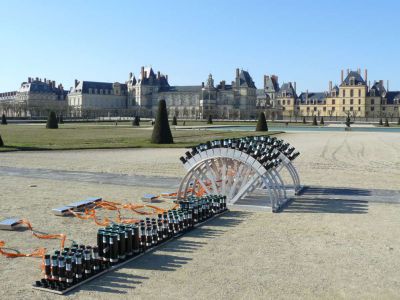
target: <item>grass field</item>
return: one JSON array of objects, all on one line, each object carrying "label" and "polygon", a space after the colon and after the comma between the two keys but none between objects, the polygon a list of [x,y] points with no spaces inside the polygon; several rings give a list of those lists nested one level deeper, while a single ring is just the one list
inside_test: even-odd
[{"label": "grass field", "polygon": [[[129,122],[119,122],[117,126],[112,123],[104,123],[100,124],[90,123],[79,123],[61,124],[59,129],[46,129],[45,124],[23,125],[10,124],[5,126],[0,126],[0,133],[6,147],[0,147],[0,151],[31,150],[56,150],[79,149],[120,148],[173,147],[186,147],[210,140],[231,137],[235,137],[251,135],[256,135],[255,131],[243,131],[239,132],[196,130],[174,130],[172,125],[172,132],[174,139],[174,144],[160,145],[150,143],[152,128],[148,125],[138,128],[133,128]],[[270,135],[275,132],[269,132]]]}]

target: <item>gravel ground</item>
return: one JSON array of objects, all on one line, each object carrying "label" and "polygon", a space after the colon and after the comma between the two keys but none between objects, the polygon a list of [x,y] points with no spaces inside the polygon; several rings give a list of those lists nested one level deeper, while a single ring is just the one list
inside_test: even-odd
[{"label": "gravel ground", "polygon": [[[237,208],[156,251],[130,263],[125,267],[93,281],[72,293],[67,298],[91,299],[138,298],[194,299],[215,298],[235,299],[296,298],[347,298],[356,299],[375,298],[386,299],[397,298],[400,293],[400,217],[400,205],[394,204],[344,200],[342,195],[341,199],[332,200],[322,208],[320,203],[311,203],[313,209],[303,208],[310,203],[298,201],[281,213],[275,214],[266,211],[246,210]],[[91,196],[100,196],[105,199],[126,202],[137,202],[144,193],[165,191],[165,187],[134,186],[47,178],[24,177],[5,174],[1,167],[23,168],[151,176],[180,177],[185,173],[178,159],[185,149],[128,149],[122,150],[103,150],[0,153],[0,185],[1,205],[0,218],[15,216],[29,219],[37,230],[52,233],[66,233],[70,242],[94,244],[97,227],[89,221],[52,216],[51,208]],[[321,133],[293,133],[281,135],[303,153],[296,162],[304,184],[330,187],[400,190],[400,139],[397,133],[325,132]],[[40,260],[33,258],[7,259],[0,256],[0,299],[52,299],[60,297],[33,290],[29,285],[40,277]],[[58,241],[39,240],[32,237],[28,231],[16,232],[0,231],[0,240],[6,240],[7,246],[27,252],[41,245],[52,250],[58,246]]]}]

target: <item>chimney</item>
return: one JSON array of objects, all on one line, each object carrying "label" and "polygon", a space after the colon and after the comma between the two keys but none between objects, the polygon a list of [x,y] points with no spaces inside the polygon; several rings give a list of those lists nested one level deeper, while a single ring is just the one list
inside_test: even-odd
[{"label": "chimney", "polygon": [[36,77],[36,81],[39,81],[39,79],[40,78]]},{"label": "chimney", "polygon": [[31,83],[32,79],[31,77],[28,77],[28,83]]},{"label": "chimney", "polygon": [[52,81],[53,88],[54,87],[56,86],[56,81]]},{"label": "chimney", "polygon": [[74,88],[75,87],[76,88],[78,84],[78,80],[76,78],[74,82],[75,82]]},{"label": "chimney", "polygon": [[158,71],[157,74],[157,79],[160,79],[160,71]]},{"label": "chimney", "polygon": [[144,77],[144,66],[142,66],[141,69],[141,79],[145,78]]},{"label": "chimney", "polygon": [[204,88],[204,82],[202,82],[202,88]]},{"label": "chimney", "polygon": [[239,78],[239,68],[236,68],[236,78]]},{"label": "chimney", "polygon": [[46,78],[44,78],[44,83],[47,83]]},{"label": "chimney", "polygon": [[267,77],[267,75],[264,75],[264,89],[266,87]]},{"label": "chimney", "polygon": [[168,83],[168,75],[165,75],[166,80]]},{"label": "chimney", "polygon": [[129,79],[131,79],[133,75],[133,73],[131,71],[129,74]]},{"label": "chimney", "polygon": [[371,86],[371,82],[369,81],[368,81],[368,86],[369,90]]},{"label": "chimney", "polygon": [[222,82],[221,80],[221,89],[224,90],[225,90],[225,83],[226,83],[224,79]]},{"label": "chimney", "polygon": [[332,89],[332,81],[329,81],[329,93]]},{"label": "chimney", "polygon": [[350,71],[350,69],[347,69],[347,75],[349,75]]},{"label": "chimney", "polygon": [[306,91],[306,104],[308,104],[308,88]]},{"label": "chimney", "polygon": [[296,82],[294,82],[294,91],[296,92],[297,91],[296,86]]},{"label": "chimney", "polygon": [[344,77],[344,72],[345,71],[341,70],[341,83],[343,83]]},{"label": "chimney", "polygon": [[368,72],[366,68],[364,71],[364,76],[365,78],[364,79],[366,83],[368,80]]},{"label": "chimney", "polygon": [[387,80],[387,87],[386,91],[389,92],[389,80]]}]

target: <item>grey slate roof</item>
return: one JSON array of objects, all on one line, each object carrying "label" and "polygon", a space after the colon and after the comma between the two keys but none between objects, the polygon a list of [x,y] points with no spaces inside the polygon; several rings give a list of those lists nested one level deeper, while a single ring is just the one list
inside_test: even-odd
[{"label": "grey slate roof", "polygon": [[[308,104],[316,103],[317,104],[323,104],[326,98],[326,93],[324,92],[308,92]],[[297,102],[300,104],[306,104],[307,97],[307,93],[303,93],[305,92],[301,93],[297,99]]]},{"label": "grey slate roof", "polygon": [[346,77],[344,81],[344,82],[346,85],[350,85],[350,78],[353,77],[354,77],[355,81],[355,85],[361,84],[365,85],[366,83],[362,77],[359,73],[354,71],[350,71],[348,75]]},{"label": "grey slate roof", "polygon": [[200,85],[198,86],[172,86],[164,87],[160,88],[160,92],[188,92],[197,93],[201,92],[202,88],[202,86]]},{"label": "grey slate roof", "polygon": [[390,91],[386,93],[387,104],[394,104],[394,102],[395,100],[400,101],[400,91]]},{"label": "grey slate roof", "polygon": [[278,81],[277,80],[275,76],[270,76],[265,83],[265,87],[264,87],[266,92],[278,92],[280,90]]},{"label": "grey slate roof", "polygon": [[290,82],[288,83],[283,83],[278,93],[277,94],[278,97],[282,97],[283,94],[286,93],[286,97],[295,97],[297,96],[295,91],[291,83]]},{"label": "grey slate roof", "polygon": [[[386,94],[386,90],[383,84],[383,82],[379,81],[378,81],[374,83],[374,84],[371,88],[369,94],[375,96],[384,96]],[[374,93],[371,93],[371,91],[374,91]]]},{"label": "grey slate roof", "polygon": [[[95,90],[93,89],[101,90],[99,89],[106,90],[113,90],[113,84],[115,83],[103,82],[84,81],[80,81],[77,86],[78,87],[72,88],[72,92],[74,92],[77,90],[82,90],[82,93],[89,93],[89,89]],[[127,89],[127,85],[125,84],[121,84],[120,82],[121,91],[126,91]]]},{"label": "grey slate roof", "polygon": [[239,82],[240,86],[246,86],[252,88],[256,88],[254,82],[251,77],[249,73],[247,71],[241,70],[239,76]]}]

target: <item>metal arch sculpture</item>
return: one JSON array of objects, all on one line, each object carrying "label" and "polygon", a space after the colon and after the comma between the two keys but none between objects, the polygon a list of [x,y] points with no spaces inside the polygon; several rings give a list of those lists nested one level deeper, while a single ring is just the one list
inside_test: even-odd
[{"label": "metal arch sculpture", "polygon": [[178,200],[184,200],[188,195],[221,194],[227,196],[227,204],[233,204],[257,189],[261,189],[270,199],[272,211],[277,212],[288,200],[287,191],[292,188],[285,184],[280,173],[285,168],[288,172],[293,182],[293,187],[295,195],[301,189],[299,176],[292,162],[300,153],[294,151],[294,147],[274,137],[266,136],[256,136],[237,139],[229,139],[212,141],[193,147],[191,152],[187,151],[186,156],[180,158],[187,172],[180,184],[177,195]]}]

